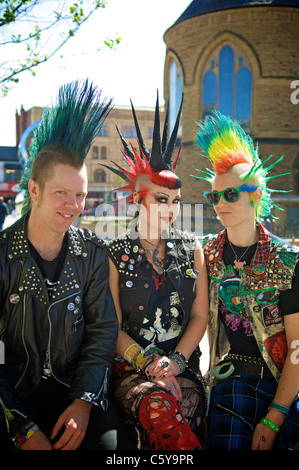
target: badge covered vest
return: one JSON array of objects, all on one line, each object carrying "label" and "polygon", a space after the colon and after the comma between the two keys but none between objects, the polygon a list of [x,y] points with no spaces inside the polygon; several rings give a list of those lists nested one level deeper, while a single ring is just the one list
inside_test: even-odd
[{"label": "badge covered vest", "polygon": [[[242,299],[248,320],[250,324],[260,352],[275,379],[278,381],[283,367],[287,352],[287,345],[283,317],[279,308],[279,291],[292,288],[292,279],[297,259],[299,248],[290,244],[268,232],[263,225],[258,225],[260,235],[256,252],[249,266],[241,273],[239,297]],[[226,229],[215,236],[208,236],[203,239],[203,244],[209,279],[209,293],[210,297],[209,314],[210,362],[210,368],[216,365],[229,351],[229,345],[222,323],[219,318],[219,286],[225,272],[225,266],[222,260],[222,253],[226,238]]]},{"label": "badge covered vest", "polygon": [[[144,250],[140,242],[139,238],[133,237],[129,234],[125,234],[108,243],[108,255],[117,267],[119,274],[119,279],[120,301],[122,312],[122,329],[128,333],[135,341],[140,331],[149,303],[151,288],[153,280],[152,275],[153,267],[148,261]],[[165,249],[164,268],[172,282],[175,289],[178,294],[181,307],[183,311],[183,320],[180,334],[178,340],[182,336],[189,321],[191,309],[195,296],[195,283],[198,276],[198,271],[194,269],[194,257],[195,239],[186,236],[180,232],[180,238],[170,233],[165,245]],[[199,348],[192,355],[188,362],[198,371],[199,363],[198,359],[201,354]]]}]

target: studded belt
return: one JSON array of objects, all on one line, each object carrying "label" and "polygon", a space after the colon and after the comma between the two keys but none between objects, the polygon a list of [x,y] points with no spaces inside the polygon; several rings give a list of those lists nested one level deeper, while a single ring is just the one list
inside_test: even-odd
[{"label": "studded belt", "polygon": [[223,361],[227,362],[231,362],[234,367],[234,373],[241,373],[257,377],[268,380],[275,380],[271,372],[267,366],[265,362],[262,357],[257,357],[247,356],[239,354],[228,354]]}]

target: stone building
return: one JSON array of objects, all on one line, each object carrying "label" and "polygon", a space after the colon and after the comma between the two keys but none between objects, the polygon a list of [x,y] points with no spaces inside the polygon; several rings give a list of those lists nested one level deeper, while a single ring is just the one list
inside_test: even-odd
[{"label": "stone building", "polygon": [[[273,169],[273,174],[291,172],[288,176],[272,180],[270,187],[278,189],[293,189],[292,195],[281,196],[278,205],[286,209],[276,227],[281,232],[286,229],[292,230],[299,227],[299,60],[299,1],[259,0],[254,1],[246,0],[193,0],[174,24],[165,32],[164,39],[167,47],[164,74],[164,88],[165,98],[170,96],[171,114],[175,113],[182,91],[184,92],[184,104],[181,126],[182,152],[177,170],[183,181],[183,197],[185,201],[204,202],[202,192],[209,187],[206,182],[190,177],[196,169],[210,166],[208,160],[198,156],[198,152],[194,145],[196,130],[196,122],[202,119],[214,108],[237,119],[257,142],[262,160],[273,153],[273,161],[284,154],[284,161]],[[210,208],[204,207],[204,213],[212,215]]]}]

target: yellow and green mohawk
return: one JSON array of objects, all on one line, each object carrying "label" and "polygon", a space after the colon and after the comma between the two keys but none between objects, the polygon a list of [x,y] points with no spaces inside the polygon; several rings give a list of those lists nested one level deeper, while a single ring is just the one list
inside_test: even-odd
[{"label": "yellow and green mohawk", "polygon": [[244,130],[237,121],[233,120],[228,116],[226,116],[215,110],[212,114],[208,116],[205,120],[198,123],[198,129],[196,137],[196,145],[200,151],[200,155],[208,158],[212,165],[212,170],[208,168],[204,170],[195,169],[205,176],[200,176],[190,175],[196,178],[205,180],[212,184],[215,176],[225,173],[236,164],[245,163],[249,164],[251,168],[248,172],[242,175],[242,179],[245,183],[251,179],[255,179],[262,190],[262,200],[258,205],[256,211],[256,219],[261,222],[266,218],[270,216],[273,207],[282,210],[271,201],[271,194],[274,192],[290,192],[288,191],[270,189],[267,186],[268,180],[291,173],[286,173],[273,176],[268,176],[268,172],[278,163],[283,159],[283,155],[275,162],[266,168],[264,165],[269,161],[272,155],[262,162],[259,156],[258,147],[254,145],[253,139]]},{"label": "yellow and green mohawk", "polygon": [[52,107],[48,107],[44,108],[41,122],[34,132],[32,142],[29,149],[29,155],[26,161],[24,173],[19,186],[20,190],[25,190],[24,199],[22,209],[22,215],[26,214],[31,208],[31,202],[28,187],[28,183],[31,176],[31,169],[33,163],[43,149],[56,148],[70,150],[79,156],[84,161],[94,139],[98,133],[111,109],[112,100],[101,99],[101,91],[87,79],[83,81],[78,80],[61,86],[58,93],[56,100]]}]

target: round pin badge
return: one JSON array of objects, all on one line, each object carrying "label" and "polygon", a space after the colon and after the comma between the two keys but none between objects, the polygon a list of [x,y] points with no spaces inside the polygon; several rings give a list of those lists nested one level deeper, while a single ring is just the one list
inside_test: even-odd
[{"label": "round pin badge", "polygon": [[253,268],[253,270],[254,274],[258,276],[265,274],[266,270],[266,267],[263,265],[258,265]]},{"label": "round pin badge", "polygon": [[191,269],[187,269],[186,272],[186,273],[188,276],[192,276],[194,273],[195,272]]},{"label": "round pin badge", "polygon": [[20,300],[20,296],[17,294],[12,294],[11,296],[10,294],[9,301],[13,304],[17,304]]},{"label": "round pin badge", "polygon": [[127,260],[128,262],[129,257],[126,253],[125,255],[123,255],[122,254],[121,259],[126,262]]}]

